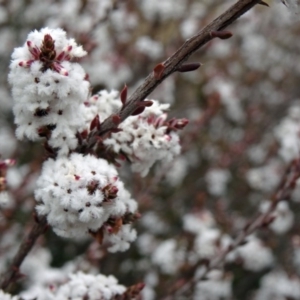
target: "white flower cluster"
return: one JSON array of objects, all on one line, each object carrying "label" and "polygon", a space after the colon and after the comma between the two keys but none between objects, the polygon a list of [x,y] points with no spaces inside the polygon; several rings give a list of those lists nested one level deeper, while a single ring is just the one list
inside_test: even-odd
[{"label": "white flower cluster", "polygon": [[163,273],[168,274],[176,274],[180,266],[184,263],[184,259],[186,254],[185,249],[181,248],[180,247],[175,239],[169,239],[164,241],[155,249],[155,250],[152,256],[152,260],[154,264],[158,265],[161,269]]},{"label": "white flower cluster", "polygon": [[223,234],[217,227],[216,229],[216,223],[212,215],[209,211],[204,210],[198,213],[188,214],[183,217],[183,221],[185,230],[192,233],[196,235],[193,250],[193,255],[195,259],[211,259],[221,251],[227,247],[228,247],[231,242],[231,238],[227,234]]},{"label": "white flower cluster", "polygon": [[[222,299],[227,300],[232,299],[232,280],[231,276],[227,276],[222,271],[218,270],[213,270],[207,273],[207,280],[203,281],[199,281],[196,285],[195,292],[193,299],[198,300],[206,300],[208,299],[213,300]],[[205,267],[201,267],[197,271],[199,277],[204,270],[205,272]]]},{"label": "white flower cluster", "polygon": [[231,174],[228,170],[219,168],[214,168],[216,169],[211,169],[206,173],[205,178],[206,181],[208,186],[208,190],[210,194],[216,196],[220,196],[224,195],[227,189],[227,186],[231,178]]},{"label": "white flower cluster", "polygon": [[[96,300],[101,299],[106,300],[115,299],[115,296],[123,294],[126,290],[125,286],[120,285],[114,276],[105,276],[101,274],[97,275],[93,275],[85,274],[81,272],[77,272],[77,273],[69,275],[69,281],[61,285],[57,288],[53,287],[46,288],[32,289],[22,293],[21,295],[23,300],[32,300],[33,298],[39,300],[50,300],[81,299],[85,299]],[[17,300],[14,298],[7,298],[7,300]]]},{"label": "white flower cluster", "polygon": [[57,151],[61,155],[65,155],[77,146],[77,142],[76,133],[81,129],[84,124],[84,120],[78,106],[88,98],[89,88],[89,83],[86,79],[86,74],[82,67],[77,63],[70,62],[72,58],[80,58],[86,54],[82,47],[77,45],[74,39],[66,39],[66,33],[61,29],[53,29],[45,28],[39,31],[34,31],[29,34],[26,42],[23,47],[16,48],[12,55],[12,61],[10,65],[9,81],[12,87],[12,94],[15,102],[13,109],[17,126],[16,134],[19,139],[27,138],[34,141],[42,137],[47,137],[49,145]]},{"label": "white flower cluster", "polygon": [[107,277],[100,274],[95,276],[86,274],[79,272],[80,273],[70,275],[70,281],[62,286],[58,289],[54,298],[52,299],[83,299],[86,297],[91,300],[95,300],[100,299],[106,300],[113,299],[114,296],[119,295],[125,292],[126,288],[118,283],[115,277],[111,275]]},{"label": "white flower cluster", "polygon": [[[287,201],[282,201],[277,204],[276,208],[270,216],[275,217],[274,221],[269,225],[269,228],[274,232],[278,234],[286,234],[292,227],[294,223],[294,214],[291,210],[289,206],[289,202]],[[271,203],[271,201],[267,201],[262,203],[260,209],[262,213],[264,213],[268,211],[270,207]]]},{"label": "white flower cluster", "polygon": [[15,296],[11,296],[11,295],[4,292],[5,291],[0,290],[0,299],[3,300],[19,300],[19,297]]},{"label": "white flower cluster", "polygon": [[116,169],[105,160],[96,158],[90,155],[84,156],[80,154],[74,153],[69,157],[61,157],[56,160],[49,159],[44,163],[42,173],[37,182],[37,187],[35,193],[36,200],[39,202],[36,209],[39,215],[47,215],[47,220],[57,234],[64,237],[80,238],[86,236],[88,232],[95,233],[102,229],[104,236],[114,245],[109,249],[114,252],[119,250],[124,251],[129,247],[129,242],[135,240],[136,234],[129,224],[123,224],[123,217],[135,213],[137,208],[137,203],[132,198],[119,179]]},{"label": "white flower cluster", "polygon": [[132,163],[132,171],[141,173],[141,176],[146,176],[153,165],[156,161],[162,161],[163,165],[172,161],[174,157],[180,153],[179,135],[174,132],[168,132],[168,127],[163,124],[167,118],[165,111],[169,108],[169,104],[161,104],[154,100],[152,107],[146,107],[143,113],[137,116],[129,116],[119,127],[122,131],[112,134],[110,138],[106,139],[103,143],[117,153],[123,153]]},{"label": "white flower cluster", "polygon": [[299,157],[300,145],[299,135],[300,131],[300,105],[293,105],[289,110],[288,114],[280,123],[275,129],[275,136],[280,144],[280,148],[279,153],[282,158],[287,162],[289,162],[293,159]]},{"label": "white flower cluster", "polygon": [[84,115],[86,127],[88,127],[93,119],[98,114],[101,122],[107,118],[111,115],[116,113],[122,108],[122,104],[119,98],[119,92],[115,90],[110,91],[102,90],[98,94],[94,95],[87,100],[84,104]]},{"label": "white flower cluster", "polygon": [[[152,106],[148,107],[140,114],[136,116],[130,116],[118,126],[122,131],[116,133],[112,133],[110,137],[104,140],[104,144],[111,149],[115,153],[124,155],[130,160],[132,170],[139,173],[143,176],[147,175],[150,169],[156,161],[161,161],[166,164],[173,160],[174,157],[179,154],[180,150],[179,137],[177,133],[173,131],[169,131],[166,124],[167,116],[165,112],[169,107],[169,104],[161,104],[157,101],[151,100],[153,102]],[[85,102],[84,117],[87,129],[96,115],[99,115],[100,121],[104,120],[111,115],[116,113],[121,109],[122,105],[118,92],[114,90],[110,92],[104,90],[89,98],[89,100]],[[173,120],[176,122],[181,120]]]},{"label": "white flower cluster", "polygon": [[[104,140],[104,144],[116,153],[125,155],[131,162],[131,166],[133,171],[141,173],[142,176],[146,176],[153,165],[156,161],[161,161],[166,164],[173,160],[174,157],[179,154],[180,150],[179,138],[178,134],[173,131],[169,131],[166,124],[167,116],[165,112],[169,107],[169,104],[161,104],[157,101],[151,100],[153,102],[152,106],[148,107],[139,115],[129,117],[118,126],[122,131],[116,133],[112,133],[110,137]],[[108,92],[104,90],[93,96],[85,103],[84,116],[87,130],[94,117],[98,115],[101,122],[113,114],[117,113],[121,109],[122,104],[117,91]],[[180,122],[180,120],[174,120],[174,122]]]},{"label": "white flower cluster", "polygon": [[276,270],[267,274],[262,278],[261,282],[261,286],[254,299],[257,300],[262,300],[285,299],[300,299],[300,283],[299,278],[290,276],[282,270]]},{"label": "white flower cluster", "polygon": [[239,247],[232,253],[228,256],[228,260],[231,260],[232,258],[241,260],[245,269],[256,272],[260,271],[271,266],[274,262],[274,258],[271,249],[266,247],[261,240],[256,237],[252,234],[247,240],[246,244]]}]

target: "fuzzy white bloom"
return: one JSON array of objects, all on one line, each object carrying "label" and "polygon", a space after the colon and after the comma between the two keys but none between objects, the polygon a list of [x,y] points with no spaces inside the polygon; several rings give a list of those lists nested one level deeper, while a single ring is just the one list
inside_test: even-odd
[{"label": "fuzzy white bloom", "polygon": [[118,283],[115,277],[111,275],[109,276],[105,276],[101,274],[97,275],[91,275],[85,274],[81,272],[77,272],[77,273],[69,275],[69,281],[61,285],[57,288],[53,287],[36,287],[22,293],[22,299],[27,300],[35,299],[40,300],[48,300],[83,299],[87,298],[91,300],[97,300],[101,299],[106,300],[115,299],[114,296],[123,294],[126,290],[126,288]]},{"label": "fuzzy white bloom", "polygon": [[188,172],[188,162],[187,158],[182,156],[177,156],[172,163],[166,174],[166,179],[171,186],[175,187],[181,184]]},{"label": "fuzzy white bloom", "polygon": [[264,246],[262,242],[257,237],[251,236],[246,244],[237,248],[234,254],[238,257],[242,259],[244,268],[248,270],[257,272],[269,267],[273,264],[274,260],[273,255],[270,249]]},{"label": "fuzzy white bloom", "polygon": [[[292,211],[291,211],[289,207],[289,203],[286,201],[282,201],[278,203],[274,212],[274,213],[271,215],[275,217],[274,221],[269,225],[269,228],[278,234],[284,234],[290,230],[294,223],[294,215]],[[265,201],[267,202],[262,203],[260,209],[263,213],[267,211],[271,205],[270,201]]]},{"label": "fuzzy white bloom", "polygon": [[171,239],[164,241],[157,247],[152,256],[152,260],[154,264],[158,265],[161,269],[163,273],[168,274],[175,274],[180,266],[184,261],[185,253],[185,249],[181,248],[180,247],[174,239]]},{"label": "fuzzy white bloom", "polygon": [[110,92],[103,90],[98,93],[98,94],[94,95],[87,100],[84,104],[85,109],[84,110],[84,115],[86,126],[89,126],[94,117],[98,114],[101,122],[107,118],[111,115],[116,113],[122,108],[122,104],[119,98],[119,92],[115,90],[111,90]]},{"label": "fuzzy white bloom", "polygon": [[[179,142],[179,138],[178,134],[168,128],[172,126],[182,125],[180,120],[174,120],[172,124],[166,123],[167,117],[166,111],[169,107],[169,104],[161,104],[157,101],[151,100],[153,102],[152,106],[146,108],[140,115],[129,117],[123,122],[118,127],[123,130],[117,133],[112,133],[110,137],[104,140],[104,144],[114,152],[124,155],[131,161],[131,166],[133,171],[141,173],[142,176],[146,176],[154,163],[160,160],[165,165],[171,162],[175,156],[179,154],[181,148]],[[118,92],[114,91],[108,92],[104,90],[98,94],[91,97],[84,105],[84,116],[86,124],[86,128],[88,129],[92,121],[98,114],[101,122],[113,114],[117,113],[122,108],[122,103],[118,96]],[[188,123],[184,120],[184,126]]]},{"label": "fuzzy white bloom", "polygon": [[281,170],[282,166],[279,161],[275,160],[271,160],[267,165],[261,167],[255,168],[250,169],[247,173],[246,176],[248,182],[251,187],[258,190],[266,192],[272,192],[279,182],[281,178]]},{"label": "fuzzy white bloom", "polygon": [[[89,231],[96,232],[110,219],[110,225],[113,220],[120,218],[126,214],[131,214],[136,212],[137,204],[131,197],[128,191],[126,191],[123,184],[120,180],[116,169],[105,160],[89,155],[85,156],[74,153],[68,158],[62,157],[55,160],[49,159],[44,163],[42,173],[37,182],[37,187],[35,191],[35,197],[38,203],[36,209],[39,215],[46,215],[49,223],[57,234],[64,237],[80,238],[85,236]],[[123,239],[130,241],[134,240],[133,233],[127,233],[128,236]],[[105,233],[109,234],[111,227],[105,225]],[[119,237],[123,238],[122,233],[126,236],[123,230]],[[120,246],[121,249],[125,250],[126,246]]]},{"label": "fuzzy white bloom", "polygon": [[8,204],[10,200],[10,197],[8,193],[6,192],[8,191],[1,191],[0,194],[0,208],[6,207]]},{"label": "fuzzy white bloom", "polygon": [[167,233],[165,232],[169,230],[169,225],[163,220],[162,219],[157,213],[153,211],[150,211],[143,214],[143,219],[142,217],[141,222],[143,226],[147,231],[147,232],[152,233],[156,235]]},{"label": "fuzzy white bloom", "polygon": [[185,230],[195,234],[199,234],[209,228],[213,227],[215,224],[215,220],[212,215],[210,211],[206,210],[203,210],[198,213],[188,214],[184,215],[183,220],[183,226]]},{"label": "fuzzy white bloom", "polygon": [[9,128],[2,124],[1,123],[0,132],[0,155],[2,159],[8,158],[12,156],[14,151],[15,151],[17,144],[17,142],[14,136],[13,131]]},{"label": "fuzzy white bloom", "polygon": [[289,109],[288,116],[283,119],[280,123],[275,129],[275,136],[280,144],[280,148],[279,153],[283,159],[287,162],[289,162],[293,159],[299,156],[300,148],[300,142],[299,138],[300,128],[300,106],[294,105]]},{"label": "fuzzy white bloom", "polygon": [[95,276],[82,273],[78,272],[79,273],[70,275],[70,281],[59,288],[56,293],[56,299],[83,299],[86,297],[91,300],[96,300],[101,299],[106,300],[113,299],[115,295],[119,295],[125,292],[126,288],[118,283],[115,277],[111,275],[107,277],[101,274]]},{"label": "fuzzy white bloom", "polygon": [[194,250],[197,256],[201,259],[208,259],[212,258],[221,251],[227,247],[228,247],[231,241],[231,238],[227,235],[226,234],[222,235],[220,231],[218,229],[210,228],[206,228],[208,229],[204,230],[196,237],[194,245]]},{"label": "fuzzy white bloom", "polygon": [[207,300],[232,299],[232,277],[224,275],[222,271],[214,270],[209,272],[207,276],[208,280],[203,281],[199,281],[196,285],[195,293],[193,299],[198,300]]},{"label": "fuzzy white bloom", "polygon": [[197,253],[200,259],[206,258],[210,258],[216,255],[217,251],[217,241],[219,240],[220,236],[221,235],[219,230],[217,229],[206,229],[200,234],[199,234],[195,240],[195,244],[194,246]]},{"label": "fuzzy white bloom", "polygon": [[26,42],[23,47],[16,48],[12,55],[12,60],[10,66],[9,81],[12,87],[12,93],[14,101],[14,105],[13,109],[17,126],[16,134],[18,139],[28,138],[30,140],[36,140],[43,136],[47,137],[49,145],[53,148],[57,148],[59,154],[65,155],[77,146],[76,132],[82,129],[84,122],[79,104],[84,102],[87,99],[89,91],[89,83],[86,79],[86,73],[78,63],[72,63],[71,58],[80,58],[86,54],[82,47],[77,45],[74,39],[66,39],[66,32],[61,29],[54,29],[44,28],[39,31],[34,31],[29,34]]},{"label": "fuzzy white bloom", "polygon": [[148,36],[140,36],[136,42],[135,46],[137,50],[138,51],[149,57],[154,60],[159,58],[162,56],[163,52],[163,45],[160,43],[154,40],[153,40]]},{"label": "fuzzy white bloom", "polygon": [[13,296],[7,293],[6,293],[2,290],[0,290],[0,299],[3,300],[19,300],[19,297],[17,296]]},{"label": "fuzzy white bloom", "polygon": [[110,138],[106,139],[104,142],[105,145],[110,147],[114,152],[119,153],[120,151],[128,157],[132,164],[131,166],[133,171],[141,173],[141,176],[145,176],[148,174],[149,170],[156,161],[160,161],[164,164],[170,163],[176,155],[180,153],[179,135],[174,132],[168,132],[168,127],[163,125],[167,117],[165,111],[170,106],[167,104],[161,104],[157,101],[153,101],[153,105],[145,109],[143,113],[137,116],[130,116],[118,126],[123,130],[117,133],[113,133]]},{"label": "fuzzy white bloom", "polygon": [[223,196],[227,189],[227,185],[231,177],[231,175],[229,171],[225,169],[219,169],[215,168],[217,169],[212,169],[207,172],[205,178],[208,185],[208,187],[209,193],[215,196]]},{"label": "fuzzy white bloom", "polygon": [[180,18],[184,13],[186,9],[186,2],[183,0],[141,0],[139,2],[144,15],[148,20],[154,20],[158,17],[162,19],[162,20],[175,19]]},{"label": "fuzzy white bloom", "polygon": [[257,300],[272,300],[276,299],[280,300],[289,299],[300,299],[300,283],[299,278],[295,277],[289,277],[285,272],[277,270],[267,274],[262,278],[261,282],[261,286],[254,299]]},{"label": "fuzzy white bloom", "polygon": [[107,236],[107,240],[108,242],[113,245],[107,249],[111,252],[124,251],[125,251],[129,248],[130,244],[130,242],[132,242],[136,239],[137,235],[136,231],[130,227],[132,226],[130,225],[123,225],[119,231],[115,234],[111,234]]}]

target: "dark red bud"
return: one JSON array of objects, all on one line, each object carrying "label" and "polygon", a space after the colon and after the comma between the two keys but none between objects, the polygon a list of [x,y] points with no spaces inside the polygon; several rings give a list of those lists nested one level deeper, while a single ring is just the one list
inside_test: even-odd
[{"label": "dark red bud", "polygon": [[201,65],[200,63],[189,63],[181,65],[178,69],[179,72],[188,72],[193,71],[198,69]]},{"label": "dark red bud", "polygon": [[173,125],[172,123],[173,127],[175,127],[177,129],[183,129],[189,122],[189,120],[184,118],[185,119],[177,119],[175,123],[175,120]]},{"label": "dark red bud", "polygon": [[90,124],[90,128],[91,132],[95,127],[98,131],[100,128],[100,119],[98,114],[91,122]]},{"label": "dark red bud", "polygon": [[86,139],[88,136],[88,131],[87,130],[83,130],[85,131],[81,132],[81,135],[82,139]]},{"label": "dark red bud", "polygon": [[128,89],[126,83],[120,94],[120,98],[123,105],[124,106],[126,102],[127,98],[127,93]]},{"label": "dark red bud", "polygon": [[135,116],[140,114],[145,110],[145,106],[141,106],[139,107],[130,115]]},{"label": "dark red bud", "polygon": [[123,131],[123,129],[119,128],[112,128],[110,131],[113,133],[117,133]]},{"label": "dark red bud", "polygon": [[160,80],[162,76],[165,69],[165,66],[161,63],[157,65],[156,65],[153,70],[155,79]]},{"label": "dark red bud", "polygon": [[153,101],[149,100],[144,100],[146,101],[140,102],[144,105],[142,106],[149,107],[153,105]]},{"label": "dark red bud", "polygon": [[214,38],[217,37],[221,39],[227,39],[231,38],[233,34],[229,31],[212,31],[210,34],[212,35],[210,36]]},{"label": "dark red bud", "polygon": [[107,200],[111,200],[116,198],[117,197],[118,189],[117,187],[111,184],[109,184],[103,188],[102,189],[103,195],[104,193],[104,198]]}]

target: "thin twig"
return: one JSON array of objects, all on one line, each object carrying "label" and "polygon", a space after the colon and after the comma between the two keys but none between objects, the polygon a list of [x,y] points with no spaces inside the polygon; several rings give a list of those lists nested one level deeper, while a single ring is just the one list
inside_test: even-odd
[{"label": "thin twig", "polygon": [[29,233],[22,242],[17,253],[12,261],[11,265],[7,271],[3,276],[0,286],[0,289],[4,290],[8,288],[10,284],[16,281],[20,276],[19,269],[23,261],[30,251],[34,245],[39,236],[44,233],[48,226],[47,223],[46,217],[42,217],[36,222]]},{"label": "thin twig", "polygon": [[[122,122],[135,111],[137,107],[137,103],[144,100],[161,82],[173,73],[177,71],[184,62],[194,53],[200,48],[217,36],[211,33],[220,31],[228,26],[261,1],[259,0],[240,0],[221,15],[209,24],[203,29],[191,38],[186,41],[176,52],[165,61],[162,64],[164,68],[159,77],[155,76],[154,72],[151,72],[144,81],[127,100],[127,104],[120,110],[118,114]],[[101,125],[100,130],[93,130],[87,144],[87,149],[91,149],[95,144],[97,140],[97,136],[100,136],[118,126],[113,122],[112,117],[108,117]]]}]

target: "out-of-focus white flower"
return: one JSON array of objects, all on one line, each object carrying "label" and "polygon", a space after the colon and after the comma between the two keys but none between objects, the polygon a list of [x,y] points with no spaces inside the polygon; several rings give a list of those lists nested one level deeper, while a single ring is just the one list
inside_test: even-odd
[{"label": "out-of-focus white flower", "polygon": [[137,50],[138,51],[146,55],[152,59],[157,59],[162,56],[163,52],[163,48],[162,44],[158,42],[151,39],[150,37],[146,36],[140,36],[136,42],[135,46]]},{"label": "out-of-focus white flower", "polygon": [[281,178],[281,165],[279,161],[275,160],[271,160],[267,165],[261,167],[255,168],[249,170],[246,175],[249,185],[253,188],[261,191],[268,192],[272,191],[276,187],[279,182]]},{"label": "out-of-focus white flower", "polygon": [[183,262],[184,261],[185,253],[184,249],[180,248],[176,241],[177,240],[171,239],[164,241],[157,247],[152,256],[152,260],[154,264],[158,265],[164,273],[168,274],[172,274],[176,273],[178,269]]},{"label": "out-of-focus white flower", "polygon": [[84,297],[88,297],[88,299],[95,300],[102,299],[106,300],[113,299],[114,296],[119,295],[125,292],[126,288],[118,283],[117,279],[113,275],[105,276],[101,274],[97,275],[90,275],[79,272],[75,274],[70,275],[70,281],[63,285],[59,287],[56,293],[56,297],[63,299],[83,299]]},{"label": "out-of-focus white flower", "polygon": [[[287,201],[282,201],[277,204],[276,208],[272,214],[275,218],[273,222],[269,225],[269,228],[273,230],[275,233],[279,234],[283,234],[289,231],[293,225],[294,221],[294,215],[292,211],[290,210],[289,205]],[[270,201],[266,201],[268,202],[264,202],[261,206],[261,210],[263,213],[267,211],[271,205]]]},{"label": "out-of-focus white flower", "polygon": [[157,235],[158,234],[162,234],[166,233],[169,228],[167,223],[163,221],[163,220],[158,214],[153,211],[150,211],[143,214],[143,218],[141,220],[142,225],[148,230],[146,231]]},{"label": "out-of-focus white flower", "polygon": [[16,48],[12,55],[12,60],[10,66],[9,81],[12,87],[12,93],[14,100],[14,105],[13,109],[17,126],[16,134],[19,139],[27,138],[31,140],[36,140],[42,137],[47,137],[49,145],[56,150],[62,155],[68,154],[70,150],[74,149],[77,145],[76,133],[84,127],[84,121],[79,104],[84,102],[87,99],[89,91],[89,83],[86,79],[86,73],[78,63],[72,63],[71,58],[80,58],[86,54],[82,47],[77,45],[74,39],[67,39],[65,31],[61,29],[54,29],[44,28],[39,31],[34,31],[29,34],[26,42],[23,47]]},{"label": "out-of-focus white flower", "polygon": [[300,283],[299,278],[295,277],[290,277],[283,271],[278,270],[267,274],[263,277],[261,281],[260,288],[256,294],[254,300],[258,300],[291,299],[300,299]]},{"label": "out-of-focus white flower", "polygon": [[186,158],[182,156],[179,156],[175,158],[171,165],[166,174],[166,179],[168,182],[170,184],[175,187],[176,186],[178,186],[182,182],[186,175],[188,170],[188,163],[187,158]]},{"label": "out-of-focus white flower", "polygon": [[167,20],[173,18],[175,19],[181,17],[185,11],[186,3],[184,0],[140,0],[139,3],[143,12],[144,15],[147,19],[152,20],[156,19],[158,17],[164,20]]},{"label": "out-of-focus white flower", "polygon": [[264,246],[261,240],[253,236],[250,236],[246,244],[237,248],[233,254],[242,259],[243,263],[243,267],[248,270],[257,272],[271,266],[274,261],[273,255],[270,249]]},{"label": "out-of-focus white flower", "polygon": [[5,126],[1,125],[0,132],[0,157],[6,159],[4,158],[8,158],[12,156],[14,151],[15,151],[17,142],[12,130]]},{"label": "out-of-focus white flower", "polygon": [[275,136],[280,144],[280,148],[279,153],[286,162],[290,162],[293,158],[299,157],[300,149],[300,141],[299,137],[300,129],[300,108],[298,105],[294,105],[289,109],[288,116],[286,116],[274,130]]},{"label": "out-of-focus white flower", "polygon": [[245,119],[245,114],[243,110],[241,105],[240,100],[237,95],[235,87],[233,83],[225,79],[226,78],[215,78],[214,79],[209,81],[209,82],[205,88],[205,92],[209,94],[210,93],[214,91],[218,91],[221,97],[221,102],[224,106],[227,114],[230,119],[236,122],[242,123]]},{"label": "out-of-focus white flower", "polygon": [[203,281],[199,281],[196,285],[196,287],[193,299],[198,300],[217,300],[221,299],[228,300],[232,298],[232,280],[231,276],[224,275],[222,271],[214,270],[209,272],[207,276],[208,280]]},{"label": "out-of-focus white flower", "polygon": [[214,226],[215,225],[215,221],[212,214],[207,210],[203,210],[197,213],[189,214],[184,215],[183,220],[183,226],[185,230],[195,234],[199,234],[203,231]]},{"label": "out-of-focus white flower", "polygon": [[[126,214],[132,214],[136,212],[137,204],[125,189],[123,184],[119,179],[116,169],[106,161],[90,155],[85,156],[74,153],[68,158],[49,159],[44,163],[42,173],[37,182],[37,187],[35,191],[35,197],[38,203],[36,209],[39,215],[46,215],[48,222],[59,236],[78,238],[86,236],[88,232],[97,232],[110,217],[110,223]],[[135,237],[133,232],[123,229],[126,231],[121,231],[116,240],[132,241]],[[111,234],[111,226],[105,226],[105,234]],[[125,245],[119,248],[126,249]]]},{"label": "out-of-focus white flower", "polygon": [[3,300],[19,300],[19,297],[17,296],[13,296],[7,293],[6,293],[2,290],[0,290],[0,299]]},{"label": "out-of-focus white flower", "polygon": [[105,276],[101,274],[97,275],[90,275],[80,272],[69,275],[69,281],[57,287],[50,287],[36,286],[22,293],[21,294],[22,299],[27,300],[35,299],[40,300],[54,300],[77,299],[83,299],[86,297],[91,300],[100,300],[98,299],[109,300],[114,299],[115,295],[120,295],[126,291],[125,287],[119,284],[115,277],[111,275],[109,276]]},{"label": "out-of-focus white flower", "polygon": [[213,229],[209,229],[203,230],[197,237],[195,241],[195,250],[197,253],[200,259],[209,258],[211,258],[216,255],[217,251],[217,242],[221,235],[220,231],[217,229]]},{"label": "out-of-focus white flower", "polygon": [[223,196],[226,191],[227,185],[231,177],[231,173],[227,170],[221,169],[210,169],[206,174],[205,178],[208,184],[208,189],[211,194],[215,196]]}]

